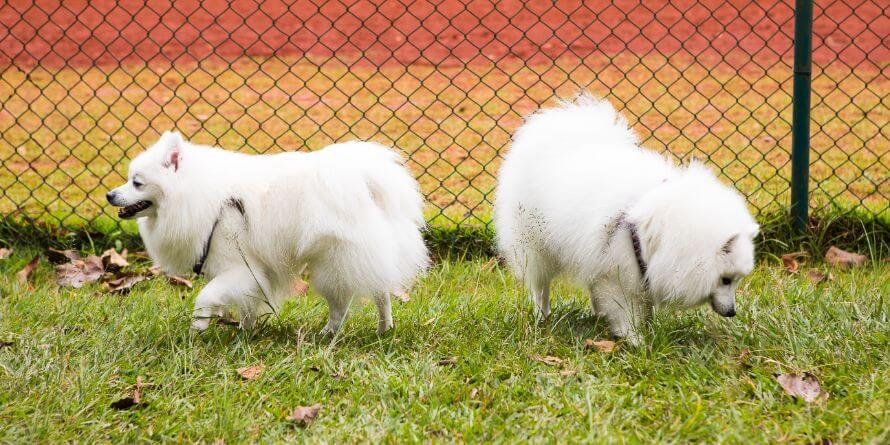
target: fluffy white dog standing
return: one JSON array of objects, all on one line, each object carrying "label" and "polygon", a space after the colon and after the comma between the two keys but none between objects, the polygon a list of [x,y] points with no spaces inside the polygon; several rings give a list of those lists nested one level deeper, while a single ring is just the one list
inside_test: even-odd
[{"label": "fluffy white dog standing", "polygon": [[158,142],[131,161],[127,183],[109,192],[107,198],[123,218],[138,218],[139,231],[152,259],[166,271],[180,273],[193,270],[206,275],[209,281],[196,298],[192,328],[206,330],[211,317],[228,316],[228,308],[237,307],[244,326],[252,326],[259,315],[274,311],[292,292],[293,283],[308,266],[312,287],[326,298],[331,313],[323,333],[337,332],[353,299],[372,296],[379,311],[379,333],[392,327],[390,295],[406,290],[415,276],[429,263],[420,230],[424,224],[421,193],[396,152],[378,144],[366,142],[343,142],[312,153],[286,153],[270,155],[250,155],[190,144],[177,133],[165,132]]},{"label": "fluffy white dog standing", "polygon": [[642,149],[625,121],[607,101],[582,96],[574,102],[533,114],[516,134],[499,172],[495,209],[495,220],[500,250],[514,272],[524,280],[540,315],[547,317],[550,311],[549,287],[552,279],[562,272],[588,288],[593,309],[608,320],[612,333],[637,345],[641,341],[638,325],[649,317],[653,306],[693,307],[708,302],[719,315],[731,317],[735,314],[734,294],[740,279],[753,269],[753,240],[759,229],[747,209],[743,198],[734,190],[720,183],[709,170],[695,163],[685,168],[677,167],[658,154]]}]

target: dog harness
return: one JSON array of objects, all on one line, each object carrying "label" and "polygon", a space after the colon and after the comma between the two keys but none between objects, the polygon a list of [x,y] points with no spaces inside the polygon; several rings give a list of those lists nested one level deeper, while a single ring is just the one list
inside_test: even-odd
[{"label": "dog harness", "polygon": [[201,275],[212,245],[212,241],[216,230],[221,219],[224,211],[227,206],[236,209],[246,221],[245,209],[242,201],[239,198],[231,197],[226,200],[225,205],[221,208],[217,217],[213,224],[210,232],[203,246],[202,254],[194,265],[192,270],[197,275]]},{"label": "dog harness", "polygon": [[626,227],[630,235],[635,258],[640,274],[642,283],[644,290],[648,290],[648,278],[647,274],[648,266],[643,257],[642,251],[641,242],[636,224],[627,220],[625,211],[621,211],[619,214],[615,225],[616,229],[622,227]]}]

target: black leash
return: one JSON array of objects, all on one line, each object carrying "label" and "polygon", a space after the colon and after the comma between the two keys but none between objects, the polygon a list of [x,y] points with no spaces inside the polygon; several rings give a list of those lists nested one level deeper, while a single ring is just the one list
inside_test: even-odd
[{"label": "black leash", "polygon": [[226,200],[225,205],[221,208],[218,216],[214,222],[211,230],[204,244],[202,253],[198,260],[193,267],[193,272],[197,275],[201,275],[212,245],[212,241],[216,230],[225,209],[225,206],[230,206],[237,210],[246,221],[246,215],[244,205],[242,199],[231,197]]},{"label": "black leash", "polygon": [[641,243],[639,236],[637,227],[635,223],[627,221],[626,216],[623,210],[618,217],[615,227],[623,226],[627,228],[630,235],[634,254],[641,278],[644,289],[648,290],[648,275],[647,277],[648,266],[643,257]]},{"label": "black leash", "polygon": [[210,251],[214,234],[219,222],[222,215],[221,211],[220,214],[214,222],[210,233],[204,244],[203,251],[201,255],[198,260],[193,267],[193,272],[197,275],[201,275],[205,263]]}]

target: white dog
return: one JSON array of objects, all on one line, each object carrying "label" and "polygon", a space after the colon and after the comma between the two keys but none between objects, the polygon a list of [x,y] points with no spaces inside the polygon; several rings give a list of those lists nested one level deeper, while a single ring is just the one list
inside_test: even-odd
[{"label": "white dog", "polygon": [[734,294],[740,280],[753,269],[753,239],[759,230],[739,193],[721,184],[707,169],[696,163],[681,169],[659,155],[641,148],[626,122],[608,102],[582,95],[577,101],[531,115],[517,133],[500,170],[494,211],[500,251],[514,272],[525,281],[539,314],[545,317],[550,313],[549,287],[552,279],[561,272],[588,288],[593,309],[607,319],[613,334],[635,344],[640,344],[639,323],[649,317],[653,306],[693,307],[708,302],[716,313],[729,317],[735,314]]},{"label": "white dog", "polygon": [[211,317],[229,316],[228,308],[238,308],[243,326],[252,327],[259,315],[275,311],[292,292],[292,285],[307,266],[312,287],[324,296],[331,312],[323,333],[336,333],[346,316],[349,303],[355,298],[374,297],[379,313],[378,333],[392,328],[390,295],[406,290],[416,275],[428,265],[428,255],[419,230],[423,227],[422,200],[417,184],[394,151],[373,142],[351,142],[336,144],[315,152],[250,155],[190,144],[177,133],[166,132],[159,141],[130,163],[127,183],[107,193],[108,202],[120,208],[120,218],[138,218],[139,231],[152,259],[166,271],[180,273],[187,271],[206,274],[209,281],[196,298],[192,328],[204,331]]}]

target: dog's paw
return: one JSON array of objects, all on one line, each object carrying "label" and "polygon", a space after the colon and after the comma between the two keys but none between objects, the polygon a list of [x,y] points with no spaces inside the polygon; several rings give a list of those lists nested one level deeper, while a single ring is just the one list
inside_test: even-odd
[{"label": "dog's paw", "polygon": [[210,318],[193,318],[191,325],[191,330],[198,332],[204,332],[209,326]]},{"label": "dog's paw", "polygon": [[643,346],[644,340],[642,336],[638,333],[633,331],[628,333],[623,337],[621,339],[628,344],[633,347],[638,347]]},{"label": "dog's paw", "polygon": [[380,321],[379,323],[378,321],[377,333],[378,335],[382,335],[389,331],[394,327],[392,323],[390,322]]}]

